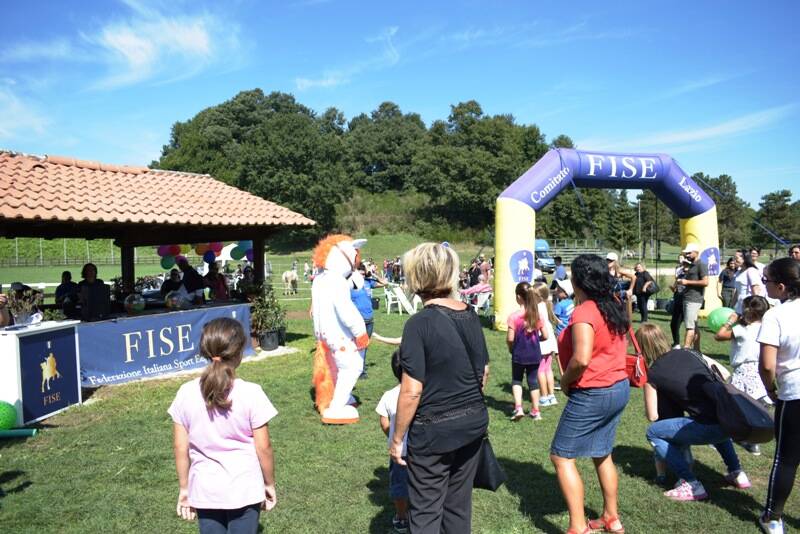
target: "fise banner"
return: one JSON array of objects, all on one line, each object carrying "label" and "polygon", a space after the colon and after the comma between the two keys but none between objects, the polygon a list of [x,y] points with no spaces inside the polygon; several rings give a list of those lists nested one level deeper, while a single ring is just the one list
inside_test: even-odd
[{"label": "fise banner", "polygon": [[75,340],[75,327],[19,337],[20,368],[22,388],[23,422],[27,424],[44,418],[71,405],[79,403],[80,397]]},{"label": "fise banner", "polygon": [[81,366],[81,382],[84,387],[97,387],[103,385],[121,383],[204,367],[207,361],[199,355],[199,342],[203,326],[214,318],[231,317],[240,322],[244,328],[246,337],[245,356],[255,354],[249,342],[250,336],[250,313],[249,304],[235,305],[135,317],[95,323],[84,323],[78,326],[78,332]]}]

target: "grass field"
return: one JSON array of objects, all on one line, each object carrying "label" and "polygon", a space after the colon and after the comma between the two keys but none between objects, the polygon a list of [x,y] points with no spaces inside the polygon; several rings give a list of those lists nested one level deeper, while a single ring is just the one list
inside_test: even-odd
[{"label": "grass field", "polygon": [[[196,524],[183,522],[174,516],[177,486],[171,449],[171,425],[166,410],[184,378],[100,388],[91,397],[92,403],[71,409],[46,421],[38,437],[0,442],[0,523],[2,532],[64,532],[196,532]],[[387,493],[388,481],[386,442],[373,411],[382,393],[396,384],[388,365],[391,348],[375,342],[368,354],[369,379],[359,382],[356,392],[362,402],[360,423],[345,427],[322,426],[313,408],[309,384],[313,341],[306,300],[286,301],[290,312],[289,342],[299,353],[241,365],[239,376],[260,383],[280,412],[269,426],[275,448],[279,506],[261,519],[266,531],[294,533],[389,533],[393,510]],[[723,463],[710,447],[696,447],[697,473],[712,496],[708,503],[677,503],[666,500],[653,482],[652,450],[644,438],[645,424],[641,391],[634,390],[620,426],[614,456],[619,470],[621,517],[630,533],[756,532],[755,519],[763,500],[773,452],[772,443],[763,447],[764,454],[756,458],[739,449],[743,464],[754,485],[744,492],[722,486]],[[482,533],[564,532],[568,516],[547,453],[565,398],[559,393],[560,406],[543,408],[543,421],[508,422],[506,414],[510,404],[510,367],[502,333],[485,330],[493,362],[487,395],[493,446],[510,479],[497,493],[475,491],[473,510],[474,531]],[[589,460],[578,462],[586,484],[588,514],[594,518],[602,509],[601,494]],[[387,336],[400,335],[406,317],[381,313],[376,314],[376,331]],[[796,491],[787,505],[789,527],[800,528],[800,492]],[[705,336],[704,352],[727,363],[727,348]],[[664,316],[653,314],[656,321],[666,326]]]}]

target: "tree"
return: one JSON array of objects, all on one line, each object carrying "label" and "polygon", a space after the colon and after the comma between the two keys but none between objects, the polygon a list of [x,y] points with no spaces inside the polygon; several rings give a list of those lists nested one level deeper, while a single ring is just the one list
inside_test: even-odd
[{"label": "tree", "polygon": [[396,104],[384,101],[369,117],[363,114],[351,120],[347,136],[348,170],[356,185],[371,192],[381,192],[391,190],[401,191],[409,186],[413,158],[426,138],[426,127],[418,114],[403,114]]},{"label": "tree", "polygon": [[744,246],[750,242],[751,226],[751,211],[743,200],[738,197],[737,186],[731,177],[724,174],[714,178],[700,172],[691,176],[716,203],[720,245],[724,249],[734,245]]},{"label": "tree", "polygon": [[767,229],[755,224],[753,228],[754,241],[761,246],[771,245],[779,240],[788,241],[791,235],[797,235],[797,211],[792,209],[791,199],[792,195],[791,191],[785,189],[766,194],[761,199],[756,217],[757,221]]}]

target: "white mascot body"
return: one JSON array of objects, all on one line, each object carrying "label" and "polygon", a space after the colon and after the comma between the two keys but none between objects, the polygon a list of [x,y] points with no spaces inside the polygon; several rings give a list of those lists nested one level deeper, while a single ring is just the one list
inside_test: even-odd
[{"label": "white mascot body", "polygon": [[358,262],[358,252],[351,237],[342,235],[331,235],[320,241],[314,251],[314,264],[324,270],[315,277],[312,286],[312,310],[315,336],[317,340],[317,349],[314,357],[313,384],[315,388],[315,402],[324,424],[350,424],[358,421],[359,415],[351,393],[363,369],[363,360],[359,351],[367,346],[369,339],[364,321],[350,297],[350,283],[348,279]]}]

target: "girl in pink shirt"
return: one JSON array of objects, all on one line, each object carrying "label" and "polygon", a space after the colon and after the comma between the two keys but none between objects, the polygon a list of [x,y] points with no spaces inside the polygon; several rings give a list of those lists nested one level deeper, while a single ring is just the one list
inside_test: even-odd
[{"label": "girl in pink shirt", "polygon": [[242,325],[232,318],[217,318],[204,325],[200,341],[200,354],[211,361],[200,377],[182,385],[168,411],[174,422],[174,451],[179,484],[177,515],[190,521],[198,516],[200,533],[235,532],[257,532],[260,510],[271,510],[276,504],[272,451],[267,423],[278,413],[259,385],[236,378],[235,370],[240,364],[246,340]]}]

